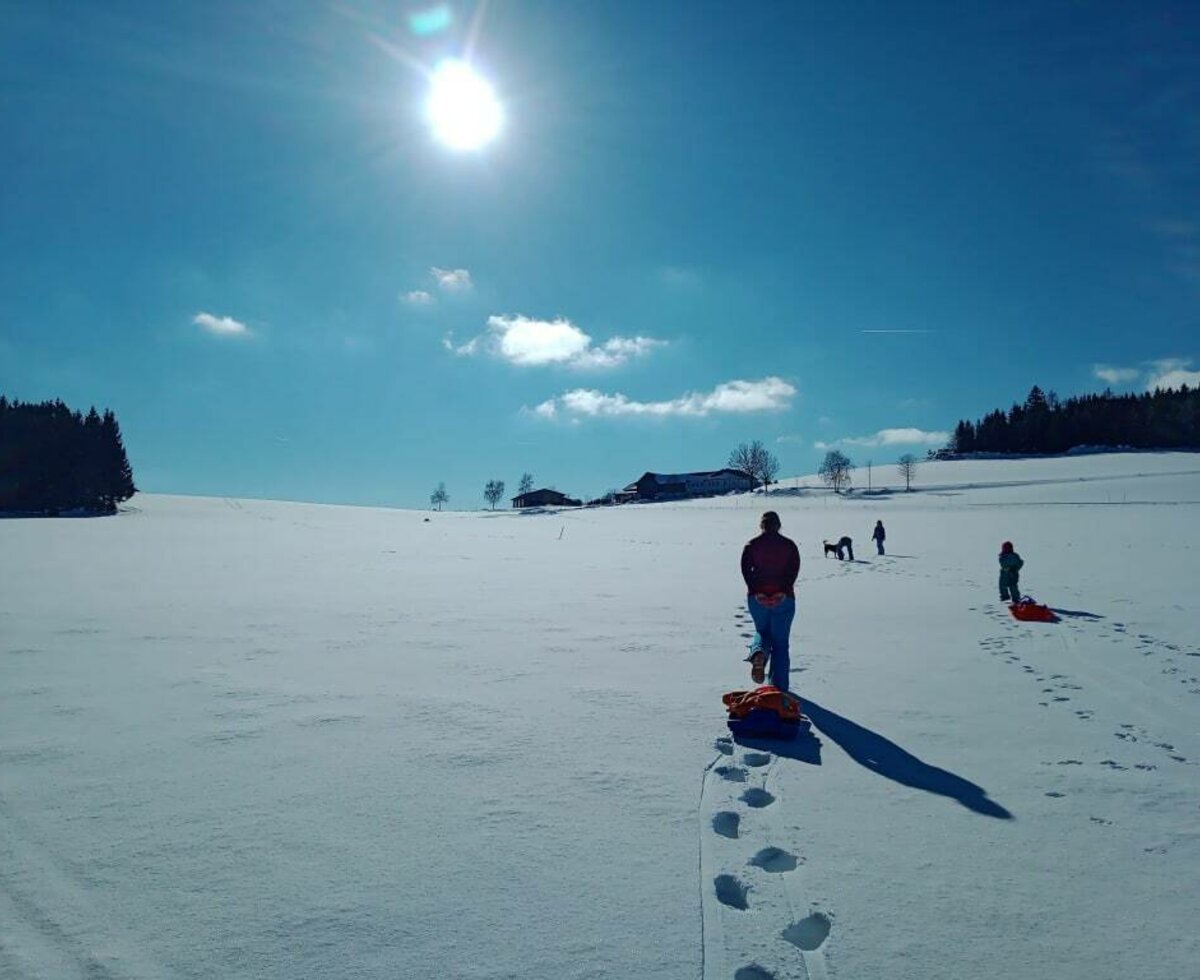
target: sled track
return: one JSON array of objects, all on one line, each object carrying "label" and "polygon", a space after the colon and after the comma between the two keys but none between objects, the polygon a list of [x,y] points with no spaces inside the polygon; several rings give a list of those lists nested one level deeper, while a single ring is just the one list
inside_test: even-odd
[{"label": "sled track", "polygon": [[833,925],[829,915],[800,901],[802,857],[777,846],[782,840],[774,813],[778,806],[775,770],[780,759],[772,753],[744,748],[725,735],[714,742],[719,754],[704,770],[698,810],[702,980],[826,980],[825,956],[821,949]]},{"label": "sled track", "polygon": [[160,980],[171,975],[165,964],[153,959],[81,873],[51,851],[24,822],[11,812],[4,799],[0,798],[0,976],[73,978],[84,980]]}]

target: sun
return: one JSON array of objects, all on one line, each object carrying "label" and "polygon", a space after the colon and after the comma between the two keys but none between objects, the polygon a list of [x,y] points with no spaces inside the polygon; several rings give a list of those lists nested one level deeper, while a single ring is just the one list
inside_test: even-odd
[{"label": "sun", "polygon": [[464,62],[456,59],[447,59],[438,64],[432,74],[430,95],[426,104],[426,113],[437,139],[448,147],[458,150],[474,150],[483,147],[497,136],[503,123],[503,110],[490,83]]}]

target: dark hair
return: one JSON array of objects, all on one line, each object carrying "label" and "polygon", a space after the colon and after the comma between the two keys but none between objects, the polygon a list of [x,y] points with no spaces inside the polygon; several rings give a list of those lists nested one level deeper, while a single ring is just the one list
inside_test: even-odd
[{"label": "dark hair", "polygon": [[765,528],[770,528],[779,529],[781,526],[781,522],[777,513],[773,511],[764,512],[760,520],[760,525]]}]

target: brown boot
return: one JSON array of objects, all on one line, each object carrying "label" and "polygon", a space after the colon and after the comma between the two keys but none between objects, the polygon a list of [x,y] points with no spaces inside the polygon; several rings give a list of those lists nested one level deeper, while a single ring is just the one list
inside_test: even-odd
[{"label": "brown boot", "polygon": [[761,651],[755,651],[751,657],[751,677],[753,682],[757,684],[762,684],[765,679],[766,654]]}]

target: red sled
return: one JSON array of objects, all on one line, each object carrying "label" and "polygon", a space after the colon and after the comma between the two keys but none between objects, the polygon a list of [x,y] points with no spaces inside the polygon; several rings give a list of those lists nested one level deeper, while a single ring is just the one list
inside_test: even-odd
[{"label": "red sled", "polygon": [[1017,620],[1052,623],[1058,621],[1058,617],[1048,606],[1038,603],[1031,598],[1027,597],[1009,606],[1010,611]]},{"label": "red sled", "polygon": [[722,699],[728,711],[728,726],[733,735],[751,738],[789,739],[810,730],[811,721],[802,714],[800,699],[789,692],[782,691],[773,686],[765,685],[750,691],[734,691],[726,693]]}]

